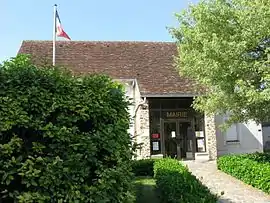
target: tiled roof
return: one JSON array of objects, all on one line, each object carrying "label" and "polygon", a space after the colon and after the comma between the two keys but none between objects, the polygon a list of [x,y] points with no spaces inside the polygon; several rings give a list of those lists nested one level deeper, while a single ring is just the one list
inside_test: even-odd
[{"label": "tiled roof", "polygon": [[[118,42],[86,41],[56,41],[56,65],[64,66],[70,69],[75,73],[101,73],[106,74],[115,79],[137,79],[141,93],[144,95],[165,95],[192,94],[195,92],[194,87],[194,83],[187,79],[180,77],[174,65],[173,55],[177,54],[176,44],[171,42],[130,42],[122,41]],[[34,63],[38,64],[45,63],[52,64],[52,41],[23,41],[23,42],[18,53],[23,53],[30,54]]]}]

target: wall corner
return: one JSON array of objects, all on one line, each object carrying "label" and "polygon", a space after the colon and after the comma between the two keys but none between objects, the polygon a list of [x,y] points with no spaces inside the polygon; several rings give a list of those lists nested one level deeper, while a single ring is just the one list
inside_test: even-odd
[{"label": "wall corner", "polygon": [[217,143],[216,132],[215,115],[213,114],[205,114],[205,125],[206,141],[206,145],[207,151],[209,154],[209,160],[216,160],[217,158]]}]

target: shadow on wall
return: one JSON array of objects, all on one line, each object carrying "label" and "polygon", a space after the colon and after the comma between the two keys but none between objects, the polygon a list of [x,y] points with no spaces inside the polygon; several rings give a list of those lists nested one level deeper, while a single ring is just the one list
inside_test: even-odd
[{"label": "shadow on wall", "polygon": [[[246,123],[238,123],[236,129],[236,133],[235,137],[238,138],[234,141],[227,141],[227,136],[226,132],[222,132],[219,128],[217,131],[218,131],[217,141],[218,153],[219,157],[221,155],[232,153],[238,154],[245,153],[261,152],[263,151],[263,147],[262,130],[260,126],[259,126],[254,122],[250,122]],[[234,132],[229,131],[232,133]]]}]

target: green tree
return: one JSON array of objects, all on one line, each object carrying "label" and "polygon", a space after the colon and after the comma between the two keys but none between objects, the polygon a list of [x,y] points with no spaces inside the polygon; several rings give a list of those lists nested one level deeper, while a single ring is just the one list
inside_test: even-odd
[{"label": "green tree", "polygon": [[200,84],[204,91],[200,91],[201,95],[195,99],[194,106],[196,109],[210,113],[223,114],[227,112],[231,113],[231,122],[238,121],[245,121],[252,119],[259,122],[270,119],[270,29],[270,0],[202,0],[197,4],[191,5],[181,13],[175,14],[180,24],[175,28],[170,29],[172,34],[176,39],[178,47],[179,54],[176,58],[177,66],[181,75],[188,77]]}]

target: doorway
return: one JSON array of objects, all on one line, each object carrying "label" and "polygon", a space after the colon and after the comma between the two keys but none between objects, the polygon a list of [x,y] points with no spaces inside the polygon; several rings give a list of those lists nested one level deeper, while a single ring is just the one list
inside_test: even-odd
[{"label": "doorway", "polygon": [[166,156],[179,159],[186,158],[187,151],[192,151],[188,145],[188,138],[187,133],[188,135],[188,129],[191,125],[191,123],[186,121],[185,122],[181,121],[174,120],[170,120],[168,121],[164,121],[163,124],[163,139],[164,147],[163,152],[164,156]]}]

